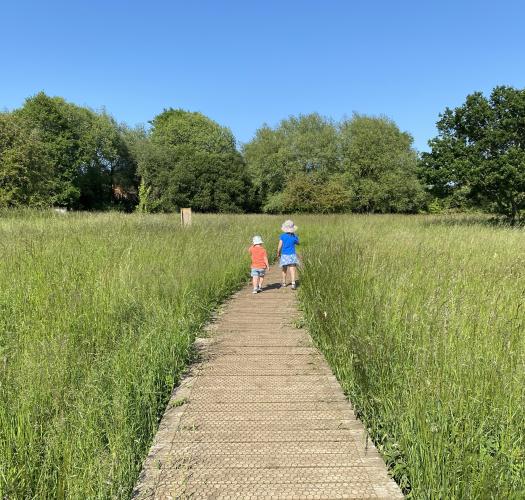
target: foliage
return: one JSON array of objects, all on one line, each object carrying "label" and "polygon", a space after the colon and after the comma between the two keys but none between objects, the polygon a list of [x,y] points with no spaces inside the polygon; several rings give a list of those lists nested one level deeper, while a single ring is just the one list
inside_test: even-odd
[{"label": "foliage", "polygon": [[136,207],[136,211],[140,213],[150,213],[150,198],[151,188],[145,186],[144,180],[142,179],[139,185],[139,190],[138,194],[139,198],[139,202]]},{"label": "foliage", "polygon": [[40,134],[39,130],[31,130],[21,125],[14,115],[3,112],[0,116],[0,207],[21,205],[32,206],[38,206],[48,203],[49,194],[52,190],[53,169]]},{"label": "foliage", "polygon": [[305,264],[300,290],[300,298],[310,332],[325,355],[396,479],[413,498],[525,498],[525,346],[523,334],[523,282],[525,278],[524,233],[516,229],[495,228],[464,216],[364,216],[342,216],[297,219],[309,243],[303,251]]},{"label": "foliage", "polygon": [[[99,209],[123,203],[122,196],[114,196],[115,189],[120,193],[133,192],[136,165],[127,147],[122,131],[110,116],[71,104],[58,97],[49,97],[42,92],[27,99],[23,107],[11,113],[2,114],[0,130],[0,202],[5,206],[44,206],[53,205],[79,209]],[[134,201],[127,199],[128,204]]]},{"label": "foliage", "polygon": [[129,498],[170,393],[191,357],[193,339],[216,306],[248,277],[249,261],[245,250],[253,234],[263,234],[270,245],[276,246],[279,222],[267,216],[194,216],[192,227],[181,229],[178,217],[165,215],[75,214],[53,215],[49,212],[2,212],[0,221],[0,291],[0,498]]},{"label": "foliage", "polygon": [[352,206],[352,195],[350,189],[346,187],[346,182],[343,175],[334,175],[327,179],[316,173],[302,173],[290,178],[286,184],[284,190],[271,196],[263,208],[266,213],[302,212],[309,213],[331,213],[348,211]]},{"label": "foliage", "polygon": [[425,177],[435,195],[441,197],[446,197],[460,189],[468,190],[468,197],[479,205],[493,204],[496,211],[513,219],[518,218],[525,207],[525,91],[508,87],[501,86],[494,88],[488,99],[479,92],[467,96],[465,103],[458,108],[445,110],[437,124],[439,135],[429,142],[432,152],[422,154],[422,166]]},{"label": "foliage", "polygon": [[265,125],[257,131],[254,139],[243,147],[243,151],[254,186],[259,200],[264,203],[272,196],[283,191],[289,179],[307,173],[315,173],[324,177],[337,170],[337,133],[335,124],[315,113],[308,115],[301,115],[283,120],[274,130]]},{"label": "foliage", "polygon": [[250,185],[243,158],[235,148],[235,140],[230,130],[217,124],[202,114],[170,109],[165,111],[153,119],[151,133],[148,141],[143,144],[144,148],[139,157],[139,171],[145,185],[149,191],[150,207],[151,211],[170,211],[183,207],[191,207],[198,211],[215,212],[240,212],[250,207]]},{"label": "foliage", "polygon": [[379,117],[371,117],[355,114],[353,118],[342,122],[340,128],[341,153],[344,170],[351,178],[354,195],[354,211],[372,213],[377,212],[383,213],[394,212],[415,213],[425,205],[426,196],[418,177],[416,152],[411,148],[413,140],[408,133],[400,131],[396,124],[387,118]]},{"label": "foliage", "polygon": [[161,143],[172,146],[191,146],[193,149],[210,153],[229,153],[235,150],[235,140],[230,130],[225,127],[222,127],[212,120],[200,113],[196,112],[190,112],[179,109],[169,109],[156,116],[151,122],[152,128],[152,140]]},{"label": "foliage", "polygon": [[356,115],[337,124],[316,114],[295,116],[284,120],[274,129],[264,126],[258,130],[254,139],[243,150],[259,201],[267,212],[303,211],[337,212],[353,210],[363,212],[416,212],[426,204],[426,196],[418,177],[416,152],[412,149],[412,137],[406,133],[402,133],[392,121],[385,118]]},{"label": "foliage", "polygon": [[243,147],[243,156],[237,151],[235,138],[230,131],[200,113],[171,109],[165,110],[152,120],[150,130],[119,125],[108,115],[69,103],[58,97],[50,97],[42,92],[26,100],[21,108],[11,113],[0,114],[0,206],[58,206],[76,209],[100,210],[115,207],[131,211],[139,202],[139,193],[147,197],[137,211],[170,212],[186,206],[205,212],[235,212],[264,210],[270,212],[416,212],[425,205],[426,199],[416,173],[412,139],[388,119],[356,115],[351,119],[336,123],[316,113],[285,119],[274,129],[264,126],[258,130],[255,139]]}]

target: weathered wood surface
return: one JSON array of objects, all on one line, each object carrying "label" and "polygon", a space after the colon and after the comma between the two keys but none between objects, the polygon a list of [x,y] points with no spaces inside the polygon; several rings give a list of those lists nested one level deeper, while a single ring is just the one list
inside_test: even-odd
[{"label": "weathered wood surface", "polygon": [[358,420],[324,358],[314,347],[307,332],[292,325],[297,315],[296,293],[289,288],[278,289],[279,272],[276,267],[268,275],[265,291],[254,296],[249,286],[235,295],[211,329],[211,337],[202,343],[201,358],[173,394],[132,497],[142,499],[208,498],[235,499],[268,498],[285,499],[402,498],[401,490],[388,475],[383,461]]}]

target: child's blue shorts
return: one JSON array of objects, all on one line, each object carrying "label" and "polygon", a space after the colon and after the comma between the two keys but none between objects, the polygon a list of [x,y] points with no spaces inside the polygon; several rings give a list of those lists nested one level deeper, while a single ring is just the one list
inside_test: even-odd
[{"label": "child's blue shorts", "polygon": [[262,269],[252,268],[251,271],[251,276],[254,277],[264,277],[266,272],[266,269]]}]

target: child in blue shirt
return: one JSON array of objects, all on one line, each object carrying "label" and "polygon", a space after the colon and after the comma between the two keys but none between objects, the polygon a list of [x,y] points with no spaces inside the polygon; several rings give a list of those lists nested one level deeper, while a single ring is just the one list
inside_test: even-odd
[{"label": "child in blue shirt", "polygon": [[283,223],[282,228],[283,233],[280,236],[277,252],[277,256],[280,257],[280,265],[282,269],[282,282],[281,287],[286,287],[286,279],[288,268],[290,271],[292,289],[296,290],[296,266],[298,265],[299,261],[295,248],[299,243],[299,238],[294,234],[297,229],[292,220],[288,220]]}]

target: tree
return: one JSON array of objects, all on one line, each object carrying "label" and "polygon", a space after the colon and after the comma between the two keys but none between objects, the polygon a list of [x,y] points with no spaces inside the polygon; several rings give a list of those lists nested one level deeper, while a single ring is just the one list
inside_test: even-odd
[{"label": "tree", "polygon": [[360,212],[395,212],[410,213],[417,212],[425,203],[426,195],[418,177],[416,152],[412,148],[413,139],[408,133],[400,131],[393,121],[385,117],[372,117],[355,114],[350,120],[344,120],[340,125],[340,139],[343,170],[350,180],[354,193],[353,210]]},{"label": "tree", "polygon": [[254,139],[244,147],[246,161],[264,211],[271,212],[339,212],[352,210],[362,212],[416,212],[425,204],[426,195],[417,175],[417,156],[412,147],[412,137],[402,131],[388,118],[355,115],[350,119],[337,124],[317,114],[289,118],[281,122],[275,130],[265,126],[258,130]]},{"label": "tree", "polygon": [[228,128],[220,126],[215,122],[202,114],[197,112],[190,112],[179,109],[168,109],[158,115],[151,121],[152,129],[151,137],[153,141],[162,144],[172,146],[191,146],[193,149],[210,153],[230,153],[235,151],[236,142],[234,136]]},{"label": "tree", "polygon": [[3,203],[8,205],[21,204],[33,206],[54,205],[79,209],[101,209],[111,206],[120,206],[127,208],[134,202],[128,194],[136,190],[136,163],[125,139],[123,130],[107,113],[97,113],[87,108],[77,106],[57,97],[50,97],[42,92],[26,100],[23,107],[8,114],[4,114],[3,139],[0,151],[0,170],[3,174],[2,189]]},{"label": "tree", "polygon": [[525,207],[525,91],[510,87],[500,86],[493,89],[488,99],[479,92],[469,95],[463,105],[454,109],[447,108],[437,123],[438,136],[430,141],[431,152],[422,155],[422,168],[426,181],[431,185],[432,193],[441,198],[448,197],[459,191],[466,192],[469,198],[479,206],[491,204],[494,210],[514,220],[518,218]]},{"label": "tree", "polygon": [[139,156],[139,170],[143,183],[142,192],[148,192],[149,210],[156,211],[169,211],[188,206],[200,211],[217,212],[238,212],[249,208],[249,195],[250,185],[244,161],[235,146],[235,140],[231,131],[199,113],[169,109],[154,118],[149,138]]},{"label": "tree", "polygon": [[0,113],[0,207],[11,206],[40,206],[50,204],[49,193],[51,189],[53,170],[52,165],[46,153],[45,145],[38,131],[31,131],[21,125],[12,113]]},{"label": "tree", "polygon": [[284,144],[284,136],[280,131],[272,129],[266,125],[262,125],[264,126],[257,130],[255,138],[243,147],[243,155],[245,159],[253,187],[252,198],[259,208],[263,206],[273,194],[280,193],[284,187],[287,175],[284,155],[281,151]]},{"label": "tree", "polygon": [[39,137],[43,148],[44,155],[51,166],[48,177],[42,179],[47,187],[43,202],[60,206],[71,207],[77,203],[80,193],[78,186],[74,185],[76,170],[76,157],[78,153],[78,140],[73,130],[71,117],[65,101],[59,97],[51,98],[41,92],[26,100],[23,107],[12,112],[21,128]]},{"label": "tree", "polygon": [[274,130],[265,125],[257,131],[254,139],[243,147],[243,151],[254,187],[255,196],[261,205],[272,204],[270,198],[284,190],[288,181],[299,175],[313,173],[326,179],[329,175],[337,171],[339,166],[337,144],[337,131],[335,125],[329,120],[316,113],[306,115],[301,115],[283,120]]}]

